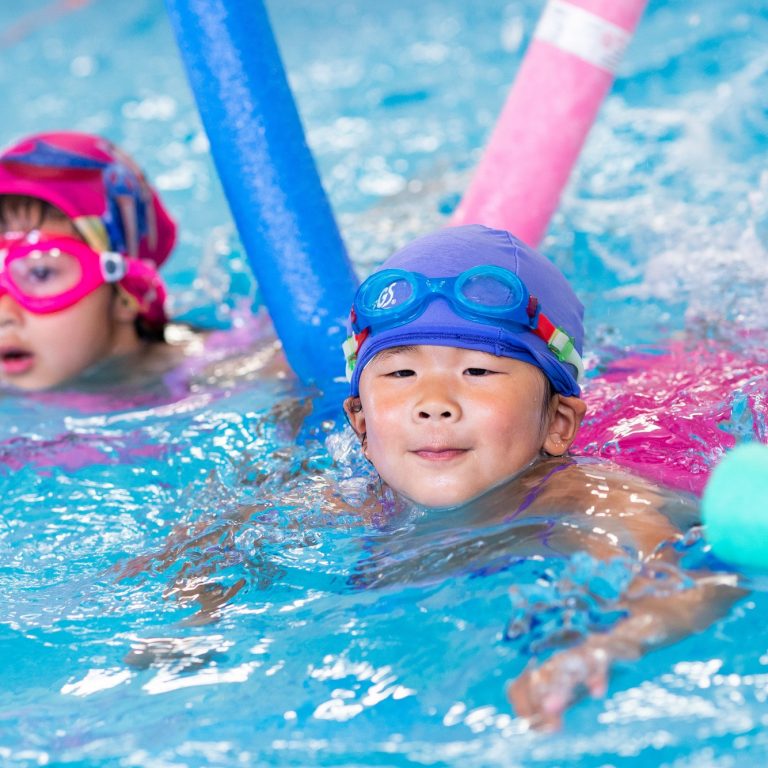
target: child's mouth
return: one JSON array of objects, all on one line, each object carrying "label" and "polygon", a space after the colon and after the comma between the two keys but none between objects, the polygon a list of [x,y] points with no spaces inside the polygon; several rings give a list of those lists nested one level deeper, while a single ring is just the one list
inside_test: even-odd
[{"label": "child's mouth", "polygon": [[420,457],[430,461],[449,461],[464,455],[467,453],[467,449],[455,448],[422,448],[413,452]]},{"label": "child's mouth", "polygon": [[20,348],[5,348],[0,351],[0,364],[4,373],[8,375],[16,375],[25,373],[34,365],[34,357],[32,353]]}]

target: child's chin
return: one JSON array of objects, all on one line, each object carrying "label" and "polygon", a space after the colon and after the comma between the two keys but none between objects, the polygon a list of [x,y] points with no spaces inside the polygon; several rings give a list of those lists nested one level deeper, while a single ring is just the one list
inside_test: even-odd
[{"label": "child's chin", "polygon": [[13,391],[34,393],[37,392],[43,392],[55,385],[39,381],[33,378],[32,379],[17,377],[10,378],[2,378],[2,383],[3,387]]},{"label": "child's chin", "polygon": [[73,378],[63,375],[46,375],[41,372],[32,372],[28,375],[11,377],[3,377],[2,384],[10,390],[14,390],[18,392],[36,393],[47,392],[69,383]]},{"label": "child's chin", "polygon": [[490,498],[498,491],[505,493],[504,489],[512,482],[519,477],[533,464],[539,459],[535,459],[532,463],[514,473],[479,488],[462,486],[431,488],[421,488],[396,491],[409,502],[430,509],[454,509]]},{"label": "child's chin", "polygon": [[450,509],[462,506],[473,500],[483,493],[479,492],[472,493],[460,490],[454,490],[442,489],[439,491],[419,491],[412,493],[400,492],[400,494],[410,502],[419,506],[431,509]]}]

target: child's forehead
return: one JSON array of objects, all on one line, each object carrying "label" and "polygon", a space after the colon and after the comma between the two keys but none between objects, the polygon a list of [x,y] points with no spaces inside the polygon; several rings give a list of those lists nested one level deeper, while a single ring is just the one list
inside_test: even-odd
[{"label": "child's forehead", "polygon": [[375,355],[371,362],[375,360],[383,361],[395,356],[409,353],[418,353],[420,347],[425,345],[401,345],[392,347],[382,350]]}]

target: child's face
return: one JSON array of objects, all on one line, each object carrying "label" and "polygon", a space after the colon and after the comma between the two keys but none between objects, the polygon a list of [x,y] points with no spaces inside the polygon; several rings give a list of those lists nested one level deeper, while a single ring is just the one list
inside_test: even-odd
[{"label": "child's face", "polygon": [[[23,308],[8,294],[0,295],[0,381],[22,390],[35,391],[50,388],[78,375],[95,363],[113,354],[133,351],[135,334],[132,324],[125,321],[126,310],[112,286],[102,285],[75,304],[63,310],[46,314],[35,314]],[[77,236],[69,220],[56,218],[44,222],[40,228],[51,234]]]},{"label": "child's face", "polygon": [[344,404],[354,429],[362,438],[365,453],[389,487],[415,502],[430,507],[453,506],[468,501],[519,472],[543,451],[560,456],[569,448],[584,412],[583,401],[556,395],[545,410],[546,382],[540,370],[525,362],[455,347],[413,346],[383,351],[366,366],[360,379],[360,407],[352,397]]}]

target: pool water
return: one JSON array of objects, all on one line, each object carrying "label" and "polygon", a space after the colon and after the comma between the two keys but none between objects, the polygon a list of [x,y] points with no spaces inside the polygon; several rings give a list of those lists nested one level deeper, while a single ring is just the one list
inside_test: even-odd
[{"label": "pool water", "polygon": [[[610,625],[631,563],[601,564],[585,556],[502,555],[516,525],[404,514],[367,516],[363,502],[376,482],[342,423],[300,427],[314,393],[283,373],[273,335],[237,240],[160,0],[32,1],[0,8],[0,78],[5,96],[4,143],[25,132],[65,127],[106,133],[140,159],[181,224],[181,242],[166,269],[175,315],[218,330],[171,377],[2,399],[0,569],[0,765],[236,766],[712,766],[761,765],[768,755],[768,651],[763,630],[768,608],[763,580],[744,580],[754,590],[713,626],[616,671],[605,699],[579,701],[556,734],[531,732],[506,701],[505,685],[566,626],[586,631]],[[768,12],[759,0],[651,1],[542,246],[573,281],[587,308],[587,354],[592,371],[587,397],[612,409],[595,410],[579,450],[588,455],[612,457],[685,490],[698,492],[716,459],[735,441],[766,438],[768,295],[768,117],[763,96],[768,86]],[[275,0],[267,4],[313,150],[353,260],[362,276],[408,238],[444,224],[467,183],[539,15],[542,2],[392,2]],[[548,608],[533,634],[509,632],[533,621],[526,608],[540,601]],[[684,565],[707,558],[705,542],[692,539]]]}]

